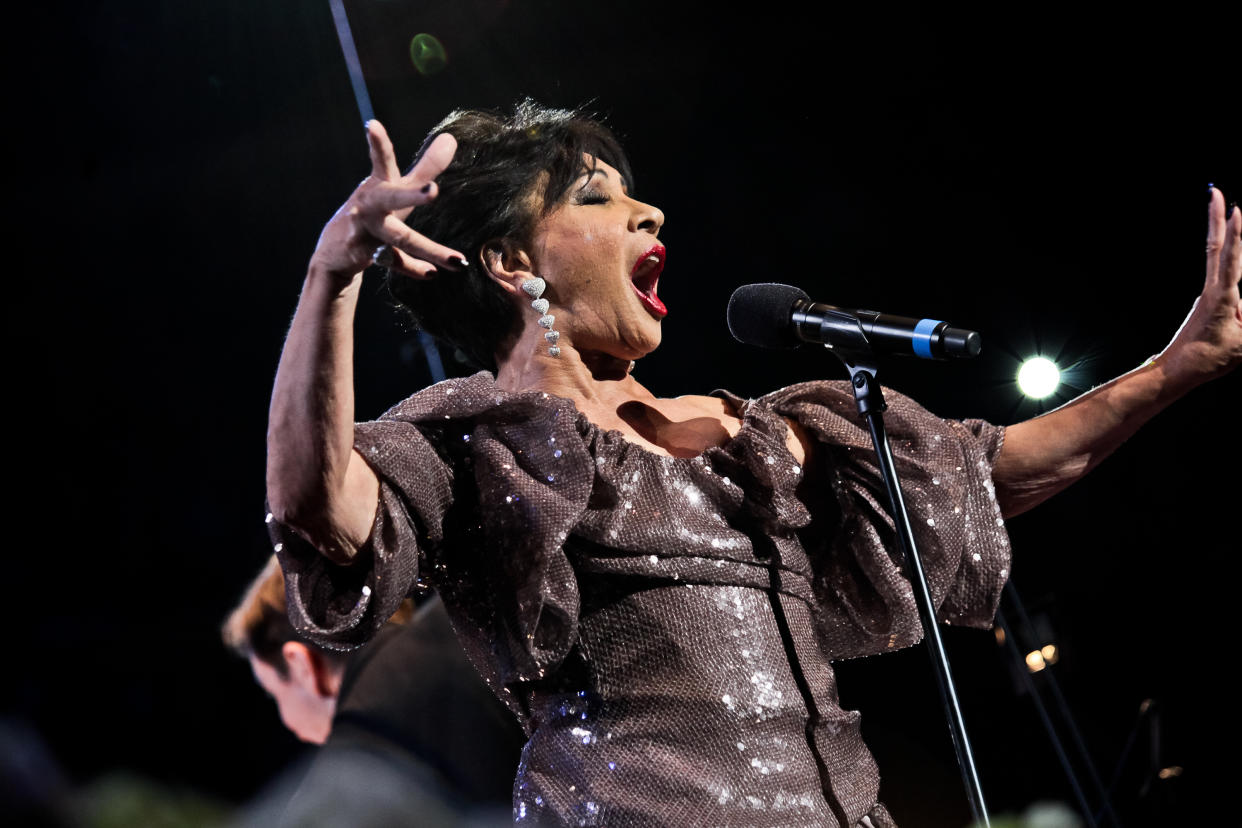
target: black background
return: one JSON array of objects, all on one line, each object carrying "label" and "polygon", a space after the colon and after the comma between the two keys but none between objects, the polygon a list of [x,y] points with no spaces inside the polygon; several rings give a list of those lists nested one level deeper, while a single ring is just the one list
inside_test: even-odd
[{"label": "black background", "polygon": [[[669,262],[659,289],[670,310],[663,346],[636,373],[657,394],[703,393],[724,386],[746,396],[841,371],[823,352],[760,353],[732,341],[723,320],[732,289],[754,280],[796,283],[819,301],[950,320],[982,332],[985,352],[973,362],[889,364],[880,379],[942,415],[1014,423],[1050,406],[1021,401],[1012,380],[1019,358],[1041,352],[1075,367],[1069,381],[1082,391],[1133,367],[1167,343],[1202,284],[1207,182],[1240,196],[1238,17],[1224,8],[1183,4],[1157,11],[1046,5],[970,11],[886,4],[843,7],[649,5],[531,0],[352,0],[347,4],[376,113],[407,160],[429,128],[455,106],[506,107],[527,94],[548,105],[589,105],[622,135],[636,170],[636,194],[664,209]],[[217,626],[269,552],[262,521],[265,415],[276,360],[318,230],[368,169],[362,125],[326,0],[221,0],[211,3],[45,4],[30,11],[9,62],[8,297],[4,303],[9,457],[8,677],[3,683],[6,767],[41,743],[69,791],[95,791],[120,774],[159,802],[203,800],[218,814],[249,800],[299,752],[241,662],[223,652]],[[1128,824],[1167,824],[1171,814],[1229,818],[1237,729],[1232,681],[1238,541],[1238,377],[1200,388],[1156,419],[1077,487],[1012,523],[1015,583],[1027,610],[1047,622],[1062,652],[1053,672],[1106,783],[1134,735],[1113,801]],[[969,816],[924,649],[840,665],[843,703],[859,708],[885,777],[882,795],[905,826],[964,826]],[[946,631],[988,804],[995,815],[1073,796],[1031,704],[990,632]],[[358,416],[368,418],[430,381],[425,364],[369,280],[358,322]],[[420,76],[407,55],[412,35],[435,34],[449,55],[443,72]],[[1148,782],[1149,770],[1175,766],[1182,776]],[[1159,714],[1137,723],[1145,698]]]}]

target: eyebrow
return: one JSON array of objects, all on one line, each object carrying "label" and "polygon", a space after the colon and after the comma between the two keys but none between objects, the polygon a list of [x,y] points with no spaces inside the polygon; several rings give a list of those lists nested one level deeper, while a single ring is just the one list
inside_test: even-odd
[{"label": "eyebrow", "polygon": [[584,166],[579,176],[579,178],[585,177],[586,179],[583,186],[589,183],[592,177],[597,174],[601,175],[607,178],[609,177],[607,171],[599,166],[589,167]]},{"label": "eyebrow", "polygon": [[[589,185],[594,175],[598,174],[606,178],[610,178],[608,171],[598,166],[588,167],[584,166],[579,177],[585,177],[585,181],[578,189],[582,189]],[[627,194],[629,193],[629,187],[628,183],[622,175],[619,180],[623,191]]]}]

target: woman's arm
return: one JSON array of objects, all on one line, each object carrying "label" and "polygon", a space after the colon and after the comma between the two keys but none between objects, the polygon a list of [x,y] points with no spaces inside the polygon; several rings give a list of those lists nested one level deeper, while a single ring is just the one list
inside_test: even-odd
[{"label": "woman's arm", "polygon": [[346,563],[369,536],[378,501],[378,478],[353,448],[354,410],[353,385],[353,320],[363,273],[380,245],[389,245],[386,265],[415,278],[429,278],[440,267],[457,270],[465,264],[462,255],[413,232],[403,221],[412,209],[436,197],[434,178],[448,166],[457,145],[450,135],[439,135],[407,175],[400,175],[391,143],[380,123],[372,121],[366,126],[373,170],[325,226],[311,259],[302,292],[280,359],[269,412],[267,480],[268,505],[276,519],[290,525],[333,560]]},{"label": "woman's arm", "polygon": [[1202,293],[1169,346],[1149,363],[1085,394],[1056,410],[1009,428],[994,470],[995,489],[1004,515],[1009,517],[1026,511],[1082,477],[1163,408],[1198,385],[1228,372],[1242,360],[1242,305],[1239,300],[1239,279],[1242,274],[1242,210],[1235,209],[1227,220],[1223,193],[1212,189],[1207,247],[1207,275]]}]

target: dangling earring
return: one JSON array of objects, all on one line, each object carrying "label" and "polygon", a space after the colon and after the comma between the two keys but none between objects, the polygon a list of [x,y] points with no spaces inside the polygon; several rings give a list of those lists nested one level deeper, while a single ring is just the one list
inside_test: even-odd
[{"label": "dangling earring", "polygon": [[521,288],[532,300],[530,306],[540,314],[538,325],[545,329],[544,339],[550,344],[548,352],[552,357],[559,357],[561,352],[558,343],[561,334],[553,329],[554,316],[549,314],[550,305],[547,299],[541,298],[546,286],[546,281],[539,277],[533,277],[522,282]]}]

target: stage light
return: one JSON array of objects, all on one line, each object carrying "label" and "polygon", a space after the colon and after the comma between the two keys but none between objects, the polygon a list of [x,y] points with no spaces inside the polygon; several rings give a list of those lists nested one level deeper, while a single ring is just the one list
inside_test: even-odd
[{"label": "stage light", "polygon": [[1059,658],[1059,651],[1055,644],[1048,644],[1041,648],[1040,653],[1045,663],[1050,665],[1056,663]]},{"label": "stage light", "polygon": [[1183,774],[1183,768],[1179,766],[1172,766],[1161,769],[1158,773],[1159,779],[1167,779],[1177,777]]},{"label": "stage light", "polygon": [[1035,673],[1043,670],[1047,665],[1040,650],[1034,650],[1027,654],[1025,658],[1026,665],[1031,673]]},{"label": "stage light", "polygon": [[419,33],[412,38],[409,49],[411,61],[419,73],[426,76],[435,74],[444,69],[448,61],[445,48],[433,35],[425,33]]},{"label": "stage light", "polygon": [[998,645],[1003,645],[1006,640],[1006,635],[1004,629],[998,625],[993,631],[996,641]]},{"label": "stage light", "polygon": [[1042,399],[1052,394],[1058,387],[1060,380],[1060,371],[1052,361],[1044,357],[1035,357],[1027,360],[1022,364],[1018,372],[1017,379],[1019,387],[1023,394],[1034,399]]}]

